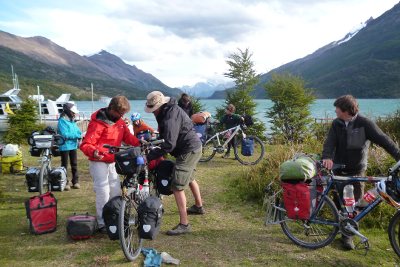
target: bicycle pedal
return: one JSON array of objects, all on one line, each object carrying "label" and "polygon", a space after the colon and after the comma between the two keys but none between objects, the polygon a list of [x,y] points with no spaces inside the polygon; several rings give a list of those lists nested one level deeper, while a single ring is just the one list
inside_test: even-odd
[{"label": "bicycle pedal", "polygon": [[366,241],[360,241],[355,247],[356,250],[359,250],[364,249],[365,250],[365,254],[363,255],[367,255],[368,251],[369,251],[370,247],[368,240],[364,240]]}]

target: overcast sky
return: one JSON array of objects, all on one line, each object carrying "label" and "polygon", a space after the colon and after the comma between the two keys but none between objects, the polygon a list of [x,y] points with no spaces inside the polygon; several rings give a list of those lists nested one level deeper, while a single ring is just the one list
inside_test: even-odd
[{"label": "overcast sky", "polygon": [[228,55],[238,48],[249,48],[252,53],[257,72],[264,73],[283,64],[304,56],[333,41],[343,38],[345,34],[372,16],[376,18],[399,2],[398,0],[238,0],[95,0],[64,1],[44,0],[27,1],[23,0],[0,0],[0,30],[25,37],[36,36],[44,36],[58,44],[81,55],[92,55],[103,49],[120,57],[126,62],[152,74],[171,87],[179,87],[183,85],[192,85],[197,82],[211,80],[221,81],[225,79],[223,73],[228,69],[225,61]]}]

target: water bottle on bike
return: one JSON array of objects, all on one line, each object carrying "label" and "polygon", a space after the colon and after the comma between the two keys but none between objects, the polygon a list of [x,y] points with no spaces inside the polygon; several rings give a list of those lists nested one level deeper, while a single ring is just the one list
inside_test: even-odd
[{"label": "water bottle on bike", "polygon": [[354,186],[352,185],[346,185],[343,190],[343,198],[345,207],[349,217],[352,218],[354,217],[355,197],[354,199]]},{"label": "water bottle on bike", "polygon": [[356,203],[356,207],[361,209],[365,207],[370,203],[371,203],[375,200],[378,195],[378,191],[377,191],[376,187],[374,187],[366,192],[360,200]]}]

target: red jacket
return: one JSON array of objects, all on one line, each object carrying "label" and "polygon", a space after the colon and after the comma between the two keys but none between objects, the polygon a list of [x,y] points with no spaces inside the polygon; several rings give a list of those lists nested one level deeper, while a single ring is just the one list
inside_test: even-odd
[{"label": "red jacket", "polygon": [[[101,109],[92,114],[90,122],[85,136],[80,147],[81,151],[92,161],[100,161],[110,163],[115,162],[114,155],[109,153],[107,148],[104,148],[103,145],[106,144],[113,146],[121,146],[122,141],[127,144],[135,146],[139,146],[140,144],[139,140],[133,135],[130,132],[124,121],[121,119],[114,123],[108,120],[104,113],[105,109]],[[93,156],[95,150],[99,150],[99,155],[103,156],[102,160],[95,159]]]}]

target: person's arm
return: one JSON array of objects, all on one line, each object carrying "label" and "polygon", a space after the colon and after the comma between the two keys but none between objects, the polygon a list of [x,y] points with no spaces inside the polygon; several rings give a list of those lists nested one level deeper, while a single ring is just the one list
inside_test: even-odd
[{"label": "person's arm", "polygon": [[333,121],[329,130],[328,134],[323,146],[322,156],[323,164],[327,169],[332,169],[333,165],[333,159],[336,148],[336,135],[334,126],[334,122]]},{"label": "person's arm", "polygon": [[367,139],[385,149],[385,151],[391,155],[396,161],[400,160],[400,150],[391,138],[386,135],[373,121],[368,120],[366,123],[366,135]]},{"label": "person's arm", "polygon": [[77,139],[75,131],[72,131],[71,127],[66,120],[63,119],[59,119],[58,124],[58,133],[59,133],[66,139]]},{"label": "person's arm", "polygon": [[98,147],[98,141],[103,131],[103,127],[101,127],[98,123],[94,123],[91,121],[88,126],[88,128],[85,137],[82,142],[80,146],[81,151],[87,156],[89,157],[93,157],[94,156],[94,152],[99,150]]},{"label": "person's arm", "polygon": [[125,124],[123,128],[124,133],[123,138],[123,142],[130,145],[135,146],[140,146],[140,142],[138,138],[130,132],[129,128],[128,128]]}]

